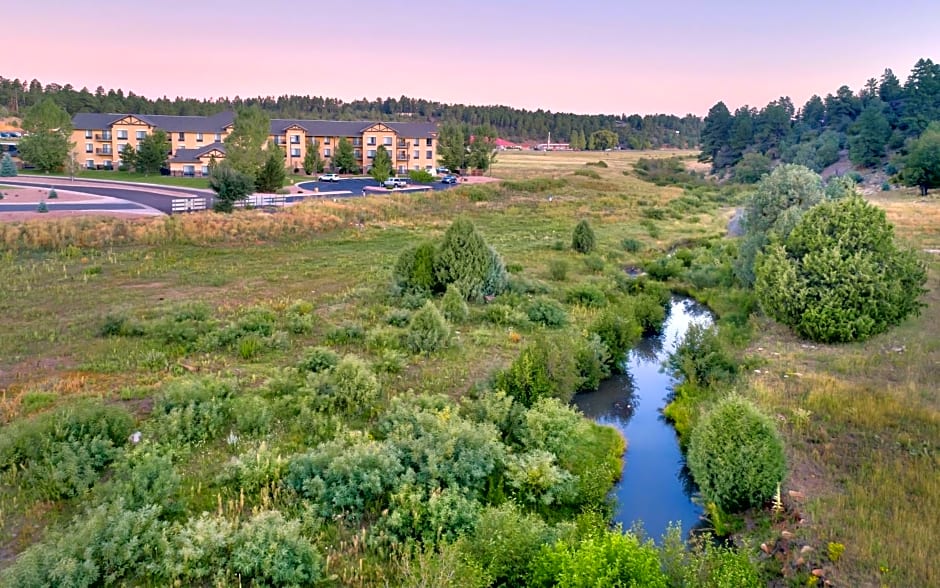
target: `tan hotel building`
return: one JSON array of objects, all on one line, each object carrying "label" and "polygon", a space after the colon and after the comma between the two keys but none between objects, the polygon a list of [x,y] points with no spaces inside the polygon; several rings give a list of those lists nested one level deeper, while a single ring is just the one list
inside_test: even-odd
[{"label": "tan hotel building", "polygon": [[[159,128],[167,133],[171,148],[169,163],[170,172],[174,175],[201,176],[208,174],[209,161],[223,159],[225,155],[224,139],[232,132],[234,113],[225,112],[210,116],[190,116],[80,113],[74,116],[72,140],[75,145],[74,156],[81,166],[90,169],[117,169],[120,163],[120,153],[128,144],[138,148],[139,141]],[[368,170],[379,146],[384,146],[392,159],[393,167],[400,174],[414,169],[432,171],[435,166],[438,135],[437,126],[432,123],[271,119],[270,138],[285,152],[285,164],[288,169],[301,168],[304,157],[315,141],[319,143],[320,154],[328,170],[340,138],[346,138],[353,146],[355,156],[363,170]]]}]

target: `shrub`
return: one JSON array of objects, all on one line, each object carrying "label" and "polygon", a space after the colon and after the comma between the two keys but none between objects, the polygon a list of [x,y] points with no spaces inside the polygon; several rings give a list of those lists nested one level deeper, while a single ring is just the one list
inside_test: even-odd
[{"label": "shrub", "polygon": [[669,579],[670,586],[685,587],[732,588],[759,588],[765,586],[756,567],[750,560],[746,551],[718,544],[710,534],[696,535],[687,544],[678,526],[670,526],[662,541],[661,556],[664,571]]},{"label": "shrub", "polygon": [[229,423],[230,413],[228,400],[235,390],[231,383],[211,377],[198,378],[188,377],[172,381],[165,385],[161,394],[155,404],[152,417],[147,423],[148,437],[154,437],[167,444],[199,444],[219,436]]},{"label": "shrub", "polygon": [[677,277],[683,273],[683,264],[680,260],[672,256],[664,256],[646,264],[644,268],[648,275],[654,280],[665,281]]},{"label": "shrub", "polygon": [[45,201],[40,201],[37,207],[36,211],[39,213],[48,213],[49,211]]},{"label": "shrub", "polygon": [[586,219],[582,219],[576,226],[572,235],[572,249],[580,253],[585,254],[592,252],[596,247],[596,238],[590,224]]},{"label": "shrub", "polygon": [[411,317],[411,313],[405,309],[394,309],[386,316],[385,321],[389,325],[396,327],[403,327],[409,324]]},{"label": "shrub", "polygon": [[428,301],[425,305],[413,315],[405,336],[406,346],[414,353],[429,354],[449,346],[451,339],[451,330],[450,326],[432,302]]},{"label": "shrub", "polygon": [[600,174],[594,170],[588,169],[578,169],[573,172],[573,175],[577,176],[586,177],[591,179],[600,180],[601,178]]},{"label": "shrub", "polygon": [[417,183],[426,184],[434,182],[435,178],[431,173],[425,170],[410,170],[408,173],[409,178],[412,182]]},{"label": "shrub", "polygon": [[621,245],[625,251],[632,253],[637,253],[643,249],[643,243],[635,238],[626,238],[622,240]]},{"label": "shrub", "polygon": [[604,269],[605,265],[604,260],[600,257],[596,255],[592,255],[584,258],[584,263],[587,269],[594,273],[602,273]]},{"label": "shrub", "polygon": [[534,298],[528,305],[526,311],[529,321],[549,327],[559,327],[564,326],[567,322],[567,315],[563,307],[557,302],[552,299],[545,297]]},{"label": "shrub", "polygon": [[393,276],[396,284],[404,293],[431,293],[438,290],[439,286],[435,271],[436,249],[432,243],[427,242],[405,250],[400,254],[393,271]]},{"label": "shrub", "polygon": [[550,547],[545,547],[533,564],[532,586],[586,587],[591,586],[641,586],[645,588],[667,588],[667,579],[660,566],[658,551],[651,540],[643,543],[632,533],[624,533],[619,529],[599,531],[575,544],[559,542]]},{"label": "shrub", "polygon": [[521,180],[512,181],[508,180],[501,181],[501,186],[510,190],[533,193],[544,192],[549,190],[562,188],[567,185],[567,181],[563,179],[537,178]]},{"label": "shrub", "polygon": [[577,479],[570,472],[559,466],[555,454],[542,450],[533,450],[528,452],[511,454],[506,458],[505,478],[513,498],[527,505],[537,508],[557,507],[573,500],[577,494]]},{"label": "shrub", "polygon": [[234,399],[232,403],[232,411],[237,429],[240,433],[252,435],[259,435],[268,433],[273,417],[268,401],[261,397],[253,394],[245,394]]},{"label": "shrub", "polygon": [[566,279],[568,268],[568,264],[566,260],[558,259],[549,260],[549,274],[552,280],[559,281],[563,281]]},{"label": "shrub", "polygon": [[615,307],[606,310],[598,317],[590,327],[589,332],[596,334],[606,347],[609,354],[608,364],[612,371],[619,373],[623,368],[623,364],[628,351],[636,344],[642,333],[641,328],[636,322],[631,311]]},{"label": "shrub", "polygon": [[609,168],[608,164],[604,161],[600,160],[596,162],[589,162],[585,163],[586,166],[590,166],[602,168]]},{"label": "shrub", "polygon": [[181,479],[174,466],[170,454],[145,441],[128,453],[115,470],[114,477],[110,488],[113,498],[123,500],[123,504],[130,510],[138,510],[153,505],[158,506],[161,518],[170,518],[183,512],[183,506],[179,499]]},{"label": "shrub", "polygon": [[525,312],[513,305],[501,303],[496,303],[485,306],[483,313],[483,320],[496,326],[505,327],[514,327],[525,328],[529,326],[529,321]]},{"label": "shrub", "polygon": [[327,412],[335,410],[347,415],[369,415],[379,395],[380,387],[376,378],[364,361],[354,355],[347,355],[332,369],[309,376],[304,391],[313,395],[319,409]]},{"label": "shrub", "polygon": [[13,177],[17,175],[17,169],[9,153],[4,153],[0,161],[0,177]]},{"label": "shrub", "polygon": [[565,297],[565,301],[570,304],[574,304],[588,308],[602,308],[607,306],[608,301],[603,291],[599,288],[590,284],[580,284],[568,290]]},{"label": "shrub", "polygon": [[687,456],[688,466],[705,500],[728,512],[735,512],[760,505],[774,494],[778,485],[783,481],[786,470],[783,444],[772,420],[758,411],[752,404],[742,398],[730,397],[721,401],[701,419],[692,431]]},{"label": "shrub", "polygon": [[481,564],[495,586],[525,586],[533,565],[543,544],[552,538],[553,532],[539,516],[523,512],[514,502],[506,502],[501,505],[485,508],[481,513],[476,526],[471,534],[457,543],[459,549]]},{"label": "shrub", "polygon": [[330,349],[321,346],[308,348],[298,364],[298,369],[311,372],[320,372],[328,370],[336,366],[339,362],[339,355]]},{"label": "shrub", "polygon": [[315,584],[322,577],[323,561],[310,540],[302,535],[299,521],[287,520],[277,511],[262,511],[240,527],[234,538],[230,564],[233,571],[237,573],[242,581],[249,581],[250,585],[265,586],[298,586]]},{"label": "shrub", "polygon": [[461,323],[467,320],[469,316],[469,308],[466,302],[465,298],[456,285],[450,283],[441,301],[441,310],[444,318],[453,323]]},{"label": "shrub", "polygon": [[572,355],[547,339],[537,339],[524,347],[519,355],[507,369],[497,375],[495,385],[496,389],[505,393],[524,406],[529,407],[540,398],[553,396],[564,399],[570,398],[578,384],[576,368]]},{"label": "shrub", "polygon": [[17,473],[17,481],[21,486],[42,497],[53,499],[78,495],[97,481],[102,471],[119,455],[120,449],[125,443],[133,425],[133,417],[122,408],[86,401],[63,406],[28,419],[20,419],[0,429],[0,471]]},{"label": "shrub", "polygon": [[55,189],[51,188],[48,193],[47,199],[57,199],[58,195]]},{"label": "shrub", "polygon": [[649,294],[642,294],[633,298],[633,313],[644,334],[650,334],[659,332],[661,330],[666,317],[666,309],[662,303],[655,295]]},{"label": "shrub", "polygon": [[763,310],[774,319],[793,328],[798,334],[811,340],[830,343],[864,340],[883,332],[918,312],[923,305],[920,301],[926,281],[925,265],[912,250],[899,249],[894,240],[893,228],[883,210],[868,203],[858,195],[823,203],[807,212],[781,245],[774,245],[758,259],[755,292]]},{"label": "shrub", "polygon": [[506,289],[508,282],[507,272],[500,256],[488,245],[469,220],[457,219],[448,229],[438,250],[434,265],[437,282],[441,284],[455,284],[468,300],[482,301],[485,296],[498,295]]},{"label": "shrub", "polygon": [[666,366],[676,378],[681,378],[687,383],[695,387],[706,388],[725,387],[733,382],[737,374],[737,365],[724,349],[720,341],[715,327],[692,324],[681,341],[667,359]]},{"label": "shrub", "polygon": [[326,334],[325,340],[329,343],[335,345],[346,345],[363,342],[365,339],[366,333],[363,327],[358,324],[347,323],[334,328]]},{"label": "shrub", "polygon": [[142,326],[129,320],[124,314],[109,314],[105,318],[98,332],[99,336],[105,337],[116,336],[140,336],[144,334],[144,330]]},{"label": "shrub", "polygon": [[580,341],[575,354],[575,359],[578,381],[577,392],[593,391],[597,389],[602,381],[610,375],[611,371],[610,367],[611,361],[609,350],[598,334],[592,333]]}]

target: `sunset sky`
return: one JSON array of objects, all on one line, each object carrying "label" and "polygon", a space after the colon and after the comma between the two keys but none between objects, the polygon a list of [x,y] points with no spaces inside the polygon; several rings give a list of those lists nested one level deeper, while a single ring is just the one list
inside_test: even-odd
[{"label": "sunset sky", "polygon": [[940,0],[799,0],[788,2],[745,1],[519,0],[415,0],[398,2],[265,0],[190,1],[174,0],[37,0],[4,3],[2,33],[5,55],[0,76],[89,87],[120,88],[150,97],[206,97],[307,94],[346,99],[407,96],[468,104],[502,104],[522,108],[583,113],[704,113],[720,99],[733,108],[745,104],[759,107],[780,96],[789,94],[798,107],[813,93],[824,95],[847,83],[854,91],[889,67],[904,81],[918,57],[940,58]]}]

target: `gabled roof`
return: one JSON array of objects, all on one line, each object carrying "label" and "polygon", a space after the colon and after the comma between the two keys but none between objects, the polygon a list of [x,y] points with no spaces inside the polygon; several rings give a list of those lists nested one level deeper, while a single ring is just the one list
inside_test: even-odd
[{"label": "gabled roof", "polygon": [[223,143],[216,142],[205,146],[193,149],[178,149],[174,157],[169,161],[176,163],[202,163],[200,158],[214,150],[221,152],[221,154],[225,155],[225,148]]},{"label": "gabled roof", "polygon": [[81,130],[102,130],[110,128],[112,124],[128,116],[134,116],[152,126],[168,132],[189,132],[220,133],[234,121],[234,112],[223,112],[210,116],[192,116],[124,114],[112,113],[77,113],[72,120],[73,128]]},{"label": "gabled roof", "polygon": [[407,137],[429,137],[438,133],[438,129],[436,124],[428,122],[388,122],[383,123],[395,130],[400,136]]},{"label": "gabled roof", "polygon": [[289,127],[302,127],[307,135],[321,137],[358,137],[368,128],[377,124],[382,124],[392,129],[402,137],[429,137],[433,134],[437,134],[437,126],[433,123],[403,123],[380,121],[338,121],[291,119],[271,119],[271,135],[283,135]]}]

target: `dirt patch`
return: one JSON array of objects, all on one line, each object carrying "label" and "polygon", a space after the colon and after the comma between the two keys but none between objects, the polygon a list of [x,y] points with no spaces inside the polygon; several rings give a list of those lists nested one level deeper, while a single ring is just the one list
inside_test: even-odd
[{"label": "dirt patch", "polygon": [[[43,200],[49,200],[48,195],[50,190],[47,188],[3,187],[2,179],[0,182],[0,191],[5,196],[0,202],[0,211],[2,211],[2,206],[6,204],[22,204],[37,203]],[[50,202],[93,202],[98,203],[110,201],[107,199],[92,195],[63,192],[57,191],[57,197]]]}]

